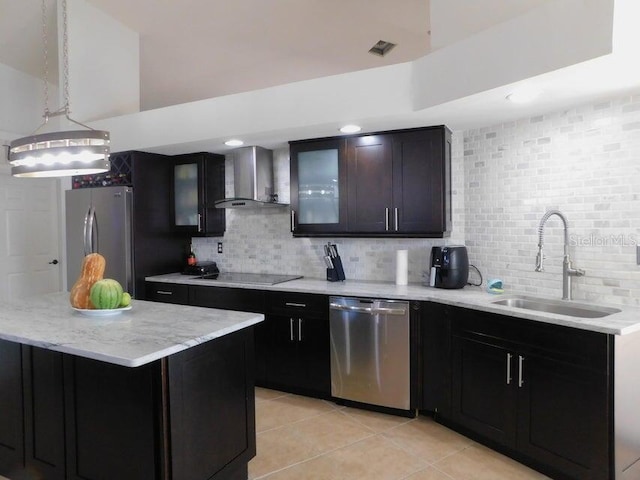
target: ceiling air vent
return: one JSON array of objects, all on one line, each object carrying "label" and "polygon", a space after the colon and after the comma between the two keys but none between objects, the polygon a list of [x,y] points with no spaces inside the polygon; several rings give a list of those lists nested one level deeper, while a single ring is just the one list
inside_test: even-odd
[{"label": "ceiling air vent", "polygon": [[383,40],[379,40],[374,46],[369,49],[369,53],[374,54],[380,56],[384,56],[392,49],[396,46],[396,44]]}]

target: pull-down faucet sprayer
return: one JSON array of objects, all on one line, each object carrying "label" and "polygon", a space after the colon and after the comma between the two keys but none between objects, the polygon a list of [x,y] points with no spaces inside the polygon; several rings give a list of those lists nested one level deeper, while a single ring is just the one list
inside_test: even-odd
[{"label": "pull-down faucet sprayer", "polygon": [[568,222],[565,216],[559,210],[548,210],[543,216],[538,227],[538,252],[536,258],[536,264],[535,271],[540,272],[544,271],[544,255],[543,251],[544,231],[544,226],[546,222],[551,216],[556,215],[560,218],[563,223],[564,229],[564,246],[563,269],[563,288],[562,299],[567,300],[572,300],[571,277],[576,276],[581,276],[585,275],[585,271],[581,269],[572,268],[569,253],[569,245]]}]

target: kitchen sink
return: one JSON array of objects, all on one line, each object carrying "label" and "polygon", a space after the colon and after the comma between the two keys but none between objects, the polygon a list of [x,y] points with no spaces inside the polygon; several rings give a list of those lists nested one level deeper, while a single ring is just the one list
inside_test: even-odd
[{"label": "kitchen sink", "polygon": [[517,295],[493,301],[490,303],[510,307],[543,312],[585,318],[601,318],[615,313],[619,313],[621,310],[616,308],[599,306],[564,300],[555,300],[537,297]]}]

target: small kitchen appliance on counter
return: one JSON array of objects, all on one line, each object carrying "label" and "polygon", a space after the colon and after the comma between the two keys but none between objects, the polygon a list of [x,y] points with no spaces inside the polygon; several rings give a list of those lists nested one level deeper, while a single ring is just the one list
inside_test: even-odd
[{"label": "small kitchen appliance on counter", "polygon": [[199,261],[194,264],[186,266],[182,273],[184,275],[199,276],[215,274],[220,273],[215,261]]},{"label": "small kitchen appliance on counter", "polygon": [[468,283],[469,269],[468,253],[465,246],[433,246],[431,252],[431,266],[429,280],[429,286],[437,288],[454,289],[462,288]]}]

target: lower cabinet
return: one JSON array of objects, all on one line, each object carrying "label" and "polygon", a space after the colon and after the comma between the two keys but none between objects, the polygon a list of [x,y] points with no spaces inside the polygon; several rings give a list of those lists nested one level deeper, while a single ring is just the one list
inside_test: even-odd
[{"label": "lower cabinet", "polygon": [[331,398],[330,363],[329,308],[327,295],[247,289],[243,288],[185,285],[154,282],[146,282],[148,299],[176,303],[186,303],[195,306],[261,313],[265,314],[265,320],[254,327],[255,345],[255,385],[322,398]]},{"label": "lower cabinet", "polygon": [[12,474],[24,468],[24,436],[23,413],[22,368],[22,358],[20,345],[0,339],[0,473],[13,478]]},{"label": "lower cabinet", "polygon": [[461,309],[457,309],[452,322],[452,401],[451,422],[495,445],[506,448],[525,461],[555,478],[580,479],[610,479],[610,433],[612,418],[610,398],[611,393],[608,373],[611,339],[607,335]]},{"label": "lower cabinet", "polygon": [[324,398],[329,398],[331,394],[330,376],[328,296],[286,292],[267,292],[267,310],[263,327],[256,335],[257,352],[266,367],[262,377],[256,380],[258,384],[267,387]]},{"label": "lower cabinet", "polygon": [[0,340],[0,474],[14,480],[207,480],[233,480],[247,477],[247,463],[255,454],[255,408],[253,367],[254,361],[252,329],[246,329],[205,343],[158,361],[136,368],[130,368]]}]

